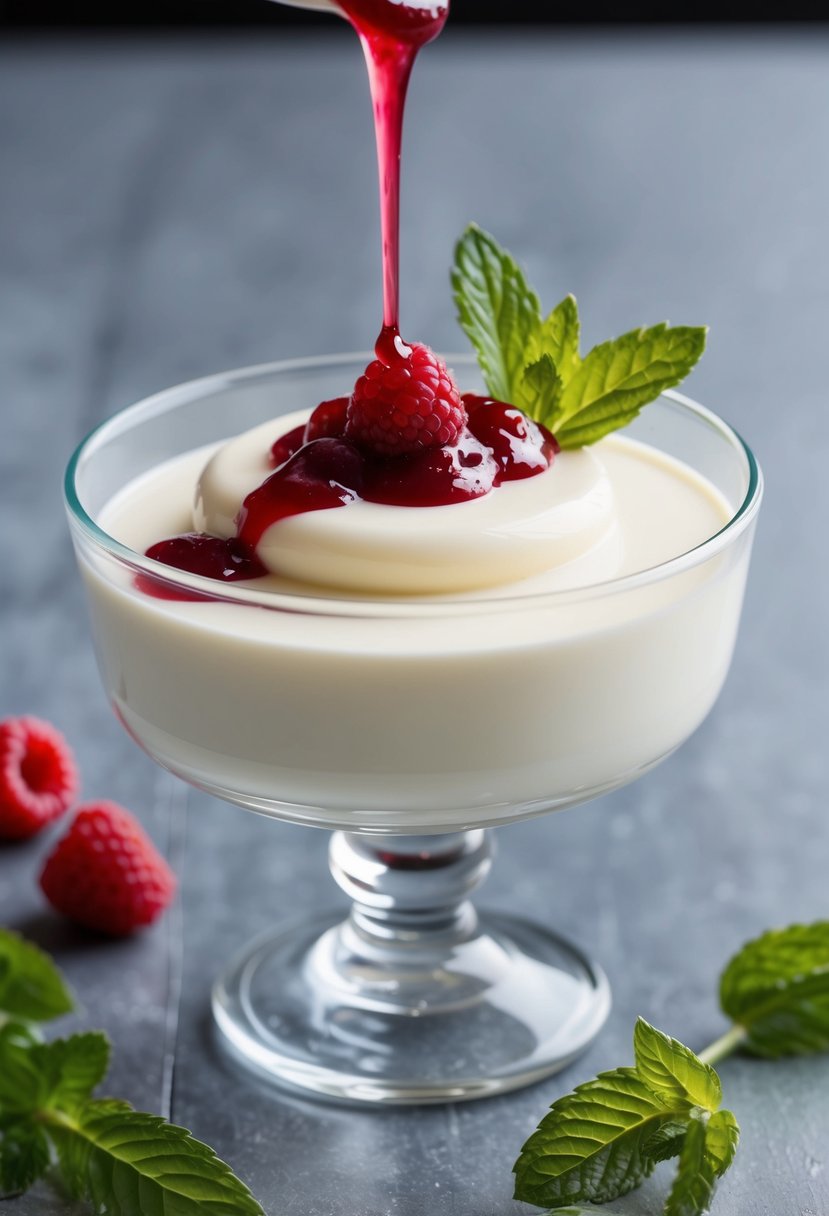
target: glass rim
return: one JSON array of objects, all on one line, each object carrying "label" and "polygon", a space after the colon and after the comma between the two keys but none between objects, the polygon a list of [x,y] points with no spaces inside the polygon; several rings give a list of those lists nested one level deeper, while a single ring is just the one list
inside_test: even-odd
[{"label": "glass rim", "polygon": [[[349,352],[269,362],[215,373],[171,386],[120,409],[91,430],[77,446],[68,463],[64,478],[64,500],[70,519],[98,551],[102,550],[133,571],[198,595],[198,599],[241,604],[315,615],[376,616],[446,615],[474,611],[508,611],[524,607],[574,603],[635,590],[695,568],[725,550],[749,527],[758,512],[763,492],[763,475],[754,454],[739,432],[706,407],[674,389],[664,390],[659,397],[704,421],[745,460],[748,484],[742,501],[722,528],[691,549],[643,570],[575,588],[533,591],[501,596],[488,591],[428,598],[421,596],[342,596],[302,591],[260,591],[181,571],[140,554],[104,531],[83,507],[75,485],[81,463],[133,414],[146,421],[176,406],[241,381],[350,363],[367,363],[374,355],[369,352]],[[473,354],[445,354],[446,361],[467,367],[476,366]]]}]

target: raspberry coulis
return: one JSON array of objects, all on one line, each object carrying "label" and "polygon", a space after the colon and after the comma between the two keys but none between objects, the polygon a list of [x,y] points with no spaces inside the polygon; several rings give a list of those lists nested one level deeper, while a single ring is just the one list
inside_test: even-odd
[{"label": "raspberry coulis", "polygon": [[[280,466],[244,499],[237,521],[237,536],[226,540],[197,532],[160,541],[147,550],[147,556],[174,568],[223,582],[255,579],[268,573],[254,552],[265,531],[281,520],[305,512],[341,507],[358,500],[404,507],[431,507],[463,502],[483,496],[506,481],[522,479],[542,472],[551,465],[559,446],[550,432],[510,405],[467,393],[463,398],[469,422],[457,443],[396,457],[383,457],[333,433],[305,441],[310,425],[295,428],[277,440],[271,450],[271,459],[282,458]],[[140,583],[143,590],[162,598],[201,598],[144,576]]]},{"label": "raspberry coulis", "polygon": [[253,551],[266,530],[281,519],[303,512],[339,506],[358,500],[404,507],[430,507],[462,502],[483,496],[505,481],[523,479],[548,469],[559,447],[551,434],[512,406],[467,393],[462,399],[467,410],[468,424],[456,444],[394,457],[384,457],[345,438],[330,436],[303,442],[299,427],[277,441],[272,450],[288,445],[291,436],[298,445],[285,462],[245,499],[237,522],[237,538],[249,551]]}]

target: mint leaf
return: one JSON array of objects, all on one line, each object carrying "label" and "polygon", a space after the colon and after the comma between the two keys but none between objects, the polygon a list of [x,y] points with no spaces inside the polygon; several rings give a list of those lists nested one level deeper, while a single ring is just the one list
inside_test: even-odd
[{"label": "mint leaf", "polygon": [[572,448],[592,443],[614,430],[626,425],[636,417],[643,406],[653,400],[662,392],[680,382],[692,369],[703,353],[706,333],[705,328],[679,327],[669,328],[665,322],[647,329],[637,329],[593,348],[564,386],[555,417],[548,423],[562,448]]},{"label": "mint leaf", "polygon": [[471,224],[457,243],[451,278],[459,322],[474,346],[490,396],[512,404],[553,431],[562,448],[572,448],[590,444],[635,419],[642,407],[685,378],[704,352],[706,329],[698,327],[669,327],[665,322],[647,329],[637,329],[594,347],[582,361],[579,351],[580,322],[576,300],[569,294],[542,321],[539,300],[512,256],[489,234]]},{"label": "mint leaf", "polygon": [[747,1031],[745,1047],[756,1054],[767,1057],[805,1054],[829,1049],[829,920],[807,925],[794,925],[782,930],[773,930],[746,944],[728,964],[721,977],[720,1000],[723,1011]]},{"label": "mint leaf", "polygon": [[529,355],[541,324],[540,302],[517,263],[491,236],[472,223],[457,242],[451,280],[459,322],[475,348],[488,392],[494,398],[522,408],[522,378],[527,363],[532,361]]},{"label": "mint leaf", "polygon": [[664,1208],[665,1216],[701,1216],[709,1210],[718,1180],[727,1169],[733,1159],[739,1137],[738,1125],[730,1111],[720,1111],[708,1118],[698,1115],[690,1120],[679,1159],[678,1172]]},{"label": "mint leaf", "polygon": [[552,358],[549,354],[543,354],[539,359],[526,367],[522,376],[520,397],[523,403],[520,408],[530,417],[538,421],[554,416],[563,388],[563,383]]},{"label": "mint leaf", "polygon": [[166,1123],[158,1116],[136,1112],[125,1102],[90,1099],[90,1095],[106,1074],[110,1053],[108,1038],[101,1032],[80,1033],[45,1044],[26,1021],[15,1022],[8,1015],[35,1020],[54,1016],[71,1008],[71,1001],[57,970],[45,955],[7,931],[0,931],[0,991],[5,997],[7,1014],[0,1013],[0,1192],[26,1191],[47,1169],[51,1160],[50,1139],[71,1197],[89,1199],[97,1212],[120,1216],[266,1216],[248,1189],[209,1147],[194,1139],[186,1130]]},{"label": "mint leaf", "polygon": [[48,1142],[42,1129],[30,1120],[26,1120],[4,1129],[0,1145],[0,1195],[8,1196],[24,1192],[45,1173],[51,1161]]},{"label": "mint leaf", "polygon": [[[623,1068],[602,1074],[556,1102],[524,1147],[514,1169],[516,1176],[515,1199],[558,1210],[571,1204],[608,1202],[635,1188],[651,1173],[657,1162],[679,1155],[681,1163],[673,1216],[688,1216],[697,1209],[681,1207],[713,1194],[713,1181],[730,1164],[736,1145],[737,1126],[729,1112],[711,1113],[721,1102],[721,1087],[717,1073],[681,1043],[639,1019],[634,1032],[635,1068]],[[702,1148],[697,1142],[699,1131],[690,1132],[694,1124],[702,1125]]]},{"label": "mint leaf", "polygon": [[31,1114],[40,1108],[46,1099],[49,1087],[42,1067],[35,1054],[42,1044],[35,1043],[25,1029],[13,1023],[9,1023],[0,1030],[0,1116],[22,1116]]},{"label": "mint leaf", "polygon": [[535,349],[531,351],[538,357],[546,353],[550,356],[564,378],[570,379],[580,363],[579,344],[580,325],[576,298],[571,294],[563,299],[542,323],[535,341]]},{"label": "mint leaf", "polygon": [[708,1111],[718,1110],[722,1099],[722,1090],[718,1075],[710,1065],[704,1063],[684,1045],[655,1028],[640,1017],[637,1021],[634,1032],[634,1047],[637,1071],[644,1082],[674,1108],[700,1107]]},{"label": "mint leaf", "polygon": [[110,1051],[107,1037],[101,1031],[78,1034],[46,1044],[36,1042],[12,1023],[0,1030],[0,1113],[16,1115],[31,1114],[46,1108],[70,1110],[84,1103],[106,1074]]},{"label": "mint leaf", "polygon": [[713,1163],[717,1179],[722,1177],[732,1163],[738,1146],[740,1134],[739,1126],[732,1112],[728,1110],[720,1110],[711,1116],[706,1125],[706,1153]]},{"label": "mint leaf", "polygon": [[682,1149],[687,1128],[687,1118],[683,1118],[666,1122],[651,1136],[643,1144],[642,1151],[650,1159],[655,1162],[660,1162],[678,1156]]},{"label": "mint leaf", "polygon": [[523,1148],[514,1169],[516,1175],[515,1198],[539,1206],[558,1207],[586,1202],[601,1203],[613,1200],[638,1186],[652,1171],[656,1162],[645,1154],[642,1147],[671,1116],[671,1108],[647,1086],[634,1068],[623,1068],[603,1073],[556,1101]]},{"label": "mint leaf", "polygon": [[95,1144],[83,1130],[84,1115],[96,1114],[103,1118],[107,1113],[114,1118],[118,1114],[128,1115],[133,1112],[129,1103],[113,1099],[91,1101],[87,1110],[76,1112],[74,1116],[67,1116],[59,1112],[54,1112],[45,1119],[48,1134],[56,1150],[63,1184],[72,1200],[91,1198],[91,1182],[89,1178]]},{"label": "mint leaf", "polygon": [[74,1008],[73,1001],[60,973],[47,955],[12,931],[0,928],[0,1011],[17,1018],[33,1021],[47,1021],[69,1012]]},{"label": "mint leaf", "polygon": [[167,1123],[158,1116],[135,1111],[125,1103],[101,1100],[89,1102],[73,1116],[55,1115],[47,1121],[48,1131],[56,1147],[64,1176],[72,1194],[88,1198],[99,1212],[107,1211],[108,1216],[265,1216],[264,1211],[247,1188],[208,1146],[194,1139],[185,1129]]},{"label": "mint leaf", "polygon": [[71,1111],[84,1104],[98,1084],[103,1080],[108,1070],[110,1058],[110,1045],[106,1035],[97,1031],[78,1034],[33,1048],[36,1060],[43,1073],[48,1089],[47,1103],[51,1107],[67,1111]]}]

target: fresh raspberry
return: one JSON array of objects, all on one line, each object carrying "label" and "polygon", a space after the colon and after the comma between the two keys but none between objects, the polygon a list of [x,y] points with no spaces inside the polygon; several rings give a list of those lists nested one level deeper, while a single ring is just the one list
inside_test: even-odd
[{"label": "fresh raspberry", "polygon": [[81,806],[67,833],[47,860],[40,878],[40,885],[50,903],[69,918],[85,926],[113,936],[125,935],[154,921],[172,900],[176,887],[175,876],[135,818],[118,804],[104,801]]},{"label": "fresh raspberry", "polygon": [[346,431],[347,438],[381,456],[397,456],[455,444],[466,425],[466,413],[456,386],[445,365],[429,348],[421,344],[414,344],[408,357],[395,356],[389,366],[378,359],[370,363],[356,384],[348,405]]},{"label": "fresh raspberry", "polygon": [[34,835],[50,822],[66,812],[76,796],[78,789],[78,776],[72,752],[62,734],[48,722],[29,716],[0,721],[0,839],[23,839]]},{"label": "fresh raspberry", "polygon": [[322,402],[315,408],[307,422],[304,434],[304,442],[308,443],[319,438],[341,438],[345,432],[346,414],[349,400],[346,396]]}]

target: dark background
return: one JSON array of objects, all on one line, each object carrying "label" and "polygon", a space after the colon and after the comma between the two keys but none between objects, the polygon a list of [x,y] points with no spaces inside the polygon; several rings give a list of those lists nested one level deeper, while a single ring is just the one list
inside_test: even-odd
[{"label": "dark background", "polygon": [[[289,24],[329,23],[329,18],[265,0],[85,0],[77,4],[63,0],[0,0],[0,29],[23,31],[130,28],[251,28],[273,28]],[[452,0],[452,24],[544,24],[581,25],[594,23],[625,24],[640,22],[666,23],[804,21],[827,21],[827,4],[811,0],[793,0],[786,7],[750,4],[743,0],[626,0],[584,0],[577,6],[540,0]]]}]

